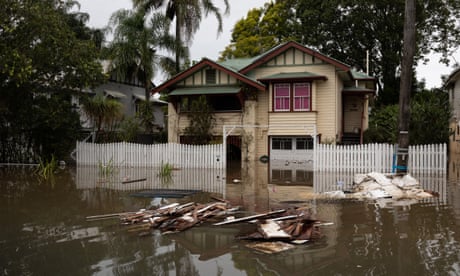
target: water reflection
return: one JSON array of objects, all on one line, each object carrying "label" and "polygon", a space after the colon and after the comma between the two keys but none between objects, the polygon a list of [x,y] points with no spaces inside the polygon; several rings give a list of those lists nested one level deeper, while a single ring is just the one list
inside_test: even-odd
[{"label": "water reflection", "polygon": [[[373,202],[353,200],[324,200],[313,197],[315,193],[351,186],[353,174],[319,174],[293,166],[274,167],[258,162],[243,163],[245,169],[225,172],[212,170],[175,171],[170,188],[199,189],[219,195],[244,208],[245,213],[264,212],[272,209],[298,206],[309,207],[316,218],[335,223],[321,228],[324,237],[317,242],[296,247],[292,250],[272,255],[257,253],[245,247],[246,242],[233,239],[239,234],[251,231],[249,224],[220,227],[205,224],[177,234],[165,235],[152,231],[147,237],[140,237],[128,227],[122,226],[112,220],[86,221],[86,216],[136,210],[157,203],[157,199],[130,197],[133,191],[165,186],[158,178],[156,169],[140,168],[123,168],[108,179],[101,179],[97,168],[83,167],[62,171],[56,177],[54,184],[39,181],[29,169],[0,169],[0,218],[4,223],[0,229],[0,275],[27,275],[31,274],[52,275],[297,275],[428,275],[460,275],[460,208],[459,163],[449,164],[449,175],[414,175],[426,189],[438,191],[440,198],[421,201],[411,205],[381,208]],[[161,199],[161,203],[209,200],[209,194],[204,193],[181,199]],[[126,178],[134,179],[147,178],[145,182],[121,183]]]},{"label": "water reflection", "polygon": [[99,167],[95,166],[78,166],[76,169],[77,173],[76,178],[76,185],[78,189],[85,189],[102,188],[126,191],[161,188],[176,189],[201,190],[206,192],[224,194],[225,192],[225,169],[185,169],[173,170],[171,179],[165,179],[158,176],[160,168],[152,167],[118,167],[114,169],[112,173],[107,176],[101,176],[101,171]]}]

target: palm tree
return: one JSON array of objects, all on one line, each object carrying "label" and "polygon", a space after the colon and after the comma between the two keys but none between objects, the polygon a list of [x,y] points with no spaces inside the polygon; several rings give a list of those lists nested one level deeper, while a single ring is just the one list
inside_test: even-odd
[{"label": "palm tree", "polygon": [[83,106],[83,110],[94,125],[95,133],[96,137],[95,138],[99,137],[100,132],[106,127],[109,131],[113,129],[114,125],[121,119],[123,115],[122,108],[122,104],[116,100],[107,98],[101,95],[99,95],[89,98],[87,98],[82,102]]},{"label": "palm tree", "polygon": [[[218,7],[213,4],[212,0],[133,0],[134,6],[144,10],[147,12],[151,10],[160,8],[166,4],[166,16],[171,20],[175,19],[176,23],[175,35],[177,39],[176,49],[180,49],[182,45],[189,43],[198,29],[204,14],[206,16],[210,13],[214,14],[218,22],[218,34],[222,32],[222,16]],[[176,73],[180,72],[180,62],[181,56],[179,50],[176,54]],[[228,0],[223,0],[225,5],[225,14],[229,13],[229,5]]]},{"label": "palm tree", "polygon": [[140,10],[124,10],[122,9],[114,13],[110,18],[109,25],[114,27],[114,38],[109,47],[109,57],[112,63],[112,67],[117,73],[118,78],[122,80],[137,78],[143,82],[145,90],[145,101],[149,103],[150,94],[154,73],[158,66],[166,68],[165,72],[170,72],[167,67],[174,62],[170,58],[158,55],[156,51],[162,49],[174,53],[176,50],[176,42],[174,37],[168,34],[170,26],[170,21],[163,15],[159,13],[154,13],[148,21],[145,13]]}]

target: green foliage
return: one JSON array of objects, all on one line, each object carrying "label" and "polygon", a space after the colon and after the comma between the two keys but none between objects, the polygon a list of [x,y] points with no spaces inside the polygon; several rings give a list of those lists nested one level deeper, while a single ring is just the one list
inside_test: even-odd
[{"label": "green foliage", "polygon": [[[136,121],[140,122],[144,129],[144,133],[153,134],[155,125],[153,104],[150,100],[150,93],[152,86],[151,80],[154,78],[156,70],[162,68],[165,72],[170,74],[172,72],[171,65],[173,62],[171,58],[158,54],[159,50],[163,50],[172,53],[180,52],[184,50],[177,47],[177,42],[175,38],[169,34],[170,22],[165,16],[159,13],[155,13],[150,17],[146,16],[145,10],[139,9],[134,11],[126,10],[119,10],[111,16],[110,23],[114,30],[114,39],[108,48],[108,56],[112,63],[112,68],[117,74],[119,79],[137,79],[142,82],[145,90],[144,100],[140,103]],[[141,130],[138,124],[130,126],[124,124],[122,134],[124,139],[133,139],[134,130]]]},{"label": "green foliage", "polygon": [[18,91],[12,89],[3,91],[0,96],[1,107],[0,118],[0,160],[9,160],[12,162],[38,162],[38,156],[45,160],[50,159],[52,155],[61,160],[68,160],[69,153],[74,149],[76,140],[80,129],[80,122],[78,113],[72,107],[70,100],[70,95],[57,92],[46,95],[37,95],[34,97],[27,91]]},{"label": "green foliage", "polygon": [[190,111],[191,112],[187,113],[190,123],[190,124],[185,130],[186,135],[190,138],[190,142],[193,144],[208,144],[212,139],[211,130],[215,121],[211,107],[207,102],[206,97],[202,95],[191,102]]},{"label": "green foliage", "polygon": [[108,47],[108,58],[112,61],[111,67],[118,74],[118,78],[122,80],[127,79],[137,79],[143,82],[145,90],[145,100],[149,101],[152,86],[151,81],[154,77],[156,69],[161,65],[165,65],[169,63],[170,58],[158,54],[157,51],[162,50],[173,53],[180,50],[176,49],[176,39],[168,33],[170,26],[169,20],[163,15],[158,13],[154,13],[148,22],[145,12],[141,10],[134,11],[122,9],[114,13],[111,17],[109,23],[114,30],[114,38]]},{"label": "green foliage", "polygon": [[425,91],[416,93],[412,101],[411,106],[410,142],[412,144],[423,144],[444,143],[448,143],[450,134],[449,125],[449,120],[451,119],[452,113],[449,103],[448,94],[440,91]]},{"label": "green foliage", "polygon": [[47,161],[42,161],[44,160],[40,159],[38,167],[37,166],[36,172],[42,179],[47,180],[53,180],[54,175],[58,168],[58,163],[54,156],[52,156],[51,160]]},{"label": "green foliage", "polygon": [[129,117],[122,120],[119,126],[118,132],[118,136],[121,141],[130,142],[135,142],[136,137],[138,133],[140,133],[141,126],[140,122],[136,118],[130,117]]},{"label": "green foliage", "polygon": [[388,105],[388,106],[376,108],[370,113],[369,122],[369,128],[365,131],[364,136],[364,143],[386,143],[395,144],[397,141],[397,132],[398,126],[397,122],[398,118],[399,110],[397,105]]},{"label": "green foliage", "polygon": [[105,97],[101,95],[97,95],[93,97],[84,97],[82,100],[83,110],[86,114],[89,119],[93,122],[96,133],[96,140],[100,141],[107,140],[107,137],[102,137],[101,132],[109,132],[114,131],[122,119],[123,117],[123,107],[121,103],[116,100]]},{"label": "green foliage", "polygon": [[[438,91],[428,91],[424,90],[415,94],[411,102],[411,117],[409,133],[411,145],[424,144],[447,143],[449,138],[449,121],[451,116],[451,112],[448,101],[448,94]],[[389,105],[372,111],[369,122],[369,128],[365,133],[364,140],[368,143],[374,142],[379,143],[389,143],[393,144],[397,143],[398,136],[398,119],[399,109],[398,105]]]},{"label": "green foliage", "polygon": [[233,29],[231,43],[224,50],[221,54],[220,60],[226,59],[237,58],[253,57],[265,52],[280,43],[290,40],[295,40],[296,38],[290,35],[294,34],[293,23],[289,18],[292,18],[292,12],[288,7],[286,1],[279,1],[275,3],[268,3],[262,8],[249,10],[245,19],[238,20]]},{"label": "green foliage", "polygon": [[160,167],[159,170],[158,176],[160,176],[162,178],[171,178],[172,176],[173,167],[172,165],[168,163],[164,163],[162,162]]},{"label": "green foliage", "polygon": [[115,170],[113,159],[112,158],[106,163],[104,163],[99,160],[98,163],[99,176],[106,177],[112,176]]},{"label": "green foliage", "polygon": [[172,165],[168,163],[164,163],[162,162],[160,167],[159,169],[158,176],[163,184],[170,184],[172,181],[172,175],[173,169],[174,169]]},{"label": "green foliage", "polygon": [[[138,8],[141,11],[146,12],[154,9],[158,9],[164,5],[166,7],[165,12],[165,16],[171,20],[175,20],[175,34],[176,38],[175,45],[176,52],[175,65],[175,73],[178,73],[182,67],[182,63],[188,58],[188,49],[183,45],[185,45],[192,40],[193,36],[199,28],[203,15],[214,14],[218,22],[217,27],[218,33],[222,32],[222,15],[218,7],[213,4],[213,1],[209,0],[184,1],[182,0],[170,0],[166,1],[160,0],[133,0],[134,6]],[[228,0],[223,0],[225,7],[225,13],[228,13],[229,9],[229,5]]]},{"label": "green foliage", "polygon": [[150,134],[154,133],[155,126],[155,122],[154,105],[153,103],[149,101],[149,102],[144,101],[139,104],[139,109],[137,115],[136,113],[136,118],[140,121],[144,128],[144,132]]},{"label": "green foliage", "polygon": [[103,81],[104,77],[101,66],[97,60],[97,52],[94,43],[89,35],[90,29],[84,26],[85,17],[81,14],[67,12],[77,2],[45,0],[41,1],[21,0],[1,0],[2,8],[0,14],[0,75],[1,85],[14,84],[18,87],[23,87],[29,84],[30,87],[52,87],[56,88],[67,87],[83,87],[92,86]]},{"label": "green foliage", "polygon": [[1,7],[0,14],[0,159],[15,162],[38,162],[38,156],[47,161],[53,155],[60,159],[67,159],[69,152],[73,149],[79,128],[79,117],[70,102],[70,94],[82,87],[96,86],[106,80],[98,59],[98,52],[93,41],[92,30],[85,26],[87,15],[77,12],[70,12],[77,2],[71,1],[63,1],[45,0],[41,1],[21,0],[0,0]]}]

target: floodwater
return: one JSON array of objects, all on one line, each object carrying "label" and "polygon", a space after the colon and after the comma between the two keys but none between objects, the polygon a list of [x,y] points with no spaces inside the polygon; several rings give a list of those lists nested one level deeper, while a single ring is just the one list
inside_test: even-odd
[{"label": "floodwater", "polygon": [[[451,161],[448,174],[424,175],[415,176],[425,188],[440,192],[440,197],[416,202],[377,202],[342,199],[319,199],[315,194],[347,187],[352,181],[352,174],[321,174],[303,170],[300,164],[275,166],[260,163],[246,164],[244,169],[212,170],[177,170],[170,181],[159,180],[156,168],[121,168],[104,177],[96,167],[72,167],[62,170],[51,180],[40,180],[29,167],[0,167],[0,275],[460,275],[460,167],[458,162]],[[117,219],[86,221],[87,216],[133,211],[155,205],[176,202],[201,202],[209,200],[210,195],[226,198],[234,205],[241,205],[247,214],[295,206],[309,207],[315,218],[334,224],[321,227],[322,238],[317,241],[297,246],[293,249],[275,254],[260,253],[245,246],[247,242],[234,239],[237,235],[247,230],[247,224],[222,226],[202,225],[177,234],[163,235],[154,230],[148,236],[141,236],[118,223]],[[185,198],[149,198],[132,196],[136,191],[159,187],[193,189],[205,191]],[[122,185],[123,180],[133,182]]]}]

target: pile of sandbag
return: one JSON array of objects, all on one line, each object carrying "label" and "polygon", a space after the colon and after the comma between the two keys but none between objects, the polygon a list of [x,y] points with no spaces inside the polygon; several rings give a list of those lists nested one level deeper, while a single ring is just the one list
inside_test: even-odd
[{"label": "pile of sandbag", "polygon": [[409,198],[413,198],[417,199],[431,197],[436,194],[430,191],[426,191],[420,187],[420,183],[415,178],[408,174],[384,174],[375,172],[364,174],[355,174],[351,194],[351,196],[358,198],[368,198],[372,199],[381,198],[391,198],[396,199]]},{"label": "pile of sandbag", "polygon": [[386,174],[375,172],[363,174],[355,174],[351,190],[344,191],[340,190],[325,192],[324,195],[329,198],[348,198],[371,199],[385,199],[385,198],[397,200],[404,199],[414,199],[414,200],[438,196],[438,193],[422,189],[419,182],[415,178],[408,174]]}]

